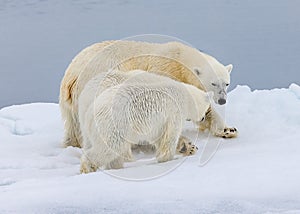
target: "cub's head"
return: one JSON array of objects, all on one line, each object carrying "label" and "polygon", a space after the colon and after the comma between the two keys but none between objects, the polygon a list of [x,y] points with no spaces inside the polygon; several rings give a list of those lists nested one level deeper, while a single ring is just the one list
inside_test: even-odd
[{"label": "cub's head", "polygon": [[189,98],[188,103],[188,108],[187,119],[192,121],[197,124],[198,124],[206,119],[205,118],[206,113],[211,105],[211,101],[213,97],[213,93],[211,92],[205,92],[191,85],[185,84],[186,88],[188,92],[188,96],[187,97]]}]

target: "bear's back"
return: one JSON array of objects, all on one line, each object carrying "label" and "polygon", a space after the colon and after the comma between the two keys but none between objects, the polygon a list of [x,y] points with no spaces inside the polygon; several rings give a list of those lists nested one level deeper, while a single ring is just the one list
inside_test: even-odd
[{"label": "bear's back", "polygon": [[[146,118],[154,114],[162,113],[167,114],[169,110],[170,112],[179,111],[183,108],[184,103],[185,89],[182,84],[178,82],[167,77],[151,73],[144,71],[137,70],[126,73],[128,79],[116,86],[114,86],[106,90],[104,94],[100,95],[98,99],[102,100],[109,98],[114,100],[112,102],[111,100],[109,105],[116,109],[120,108],[116,106],[120,106],[124,109],[119,114],[127,114],[127,118],[133,118],[137,116],[138,113],[140,118]],[[123,75],[124,73],[116,70],[116,75]]]}]

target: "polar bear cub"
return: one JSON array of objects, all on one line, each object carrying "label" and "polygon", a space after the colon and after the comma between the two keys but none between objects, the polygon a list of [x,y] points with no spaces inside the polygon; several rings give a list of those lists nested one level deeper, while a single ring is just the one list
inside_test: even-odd
[{"label": "polar bear cub", "polygon": [[111,77],[121,84],[113,85],[102,91],[102,86],[109,84],[106,80],[104,75],[98,75],[89,81],[79,97],[79,115],[80,127],[83,139],[83,154],[81,160],[81,172],[86,173],[95,171],[99,168],[106,169],[115,169],[123,167],[123,162],[131,157],[131,148],[132,144],[139,144],[143,142],[154,145],[156,149],[156,158],[158,162],[163,162],[172,160],[176,152],[177,143],[182,131],[183,125],[185,120],[189,119],[197,123],[204,120],[205,114],[210,106],[210,99],[209,95],[194,86],[176,81],[166,77],[139,70],[124,72],[115,70],[109,72]]}]

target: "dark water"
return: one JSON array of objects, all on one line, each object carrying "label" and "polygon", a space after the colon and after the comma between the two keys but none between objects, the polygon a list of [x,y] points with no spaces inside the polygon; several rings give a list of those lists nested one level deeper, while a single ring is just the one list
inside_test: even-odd
[{"label": "dark water", "polygon": [[268,89],[278,87],[288,87],[292,82],[300,84],[300,71],[299,67],[300,55],[300,1],[294,0],[218,0],[190,1],[156,0],[152,1],[142,0],[101,1],[91,0],[82,1],[76,0],[22,0],[1,0],[0,5],[0,107],[15,104],[34,102],[58,102],[58,97],[60,80],[67,66],[74,55],[87,45],[103,40],[118,39],[138,34],[152,33],[169,35],[177,37],[214,56],[225,64],[230,63],[234,64],[231,89],[238,84],[246,84],[255,89]]}]

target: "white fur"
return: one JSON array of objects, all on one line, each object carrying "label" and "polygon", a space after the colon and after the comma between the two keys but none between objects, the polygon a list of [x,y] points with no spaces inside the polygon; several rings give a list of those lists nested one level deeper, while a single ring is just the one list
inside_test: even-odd
[{"label": "white fur", "polygon": [[[225,66],[213,57],[209,55],[199,51],[196,49],[177,42],[173,42],[161,44],[127,41],[118,41],[106,47],[95,56],[88,64],[86,69],[94,71],[92,76],[100,71],[106,71],[109,69],[117,69],[125,71],[129,69],[125,67],[122,67],[122,63],[126,61],[130,61],[131,58],[144,55],[155,56],[160,56],[172,59],[181,63],[194,73],[196,78],[205,91],[210,91],[214,92],[214,100],[217,104],[220,98],[226,99],[227,89],[226,84],[230,85],[230,76],[233,66],[230,64]],[[130,65],[129,71],[134,69],[131,67],[144,67],[142,64],[147,62],[141,61],[139,65]],[[87,81],[88,81],[90,77],[85,78],[85,74],[80,80],[84,86]],[[82,90],[82,87],[78,87],[79,91]],[[217,85],[213,87],[212,83]]]},{"label": "white fur", "polygon": [[100,167],[105,169],[116,168],[122,168],[124,159],[130,157],[131,145],[146,141],[156,146],[156,155],[158,162],[168,161],[172,159],[176,151],[176,146],[182,130],[183,122],[187,119],[191,119],[196,122],[201,121],[210,105],[208,94],[191,85],[186,84],[158,75],[138,70],[125,73],[121,71],[112,71],[105,75],[99,75],[89,81],[79,98],[79,118],[83,140],[83,155],[81,161],[81,172],[87,172],[94,171]]}]

